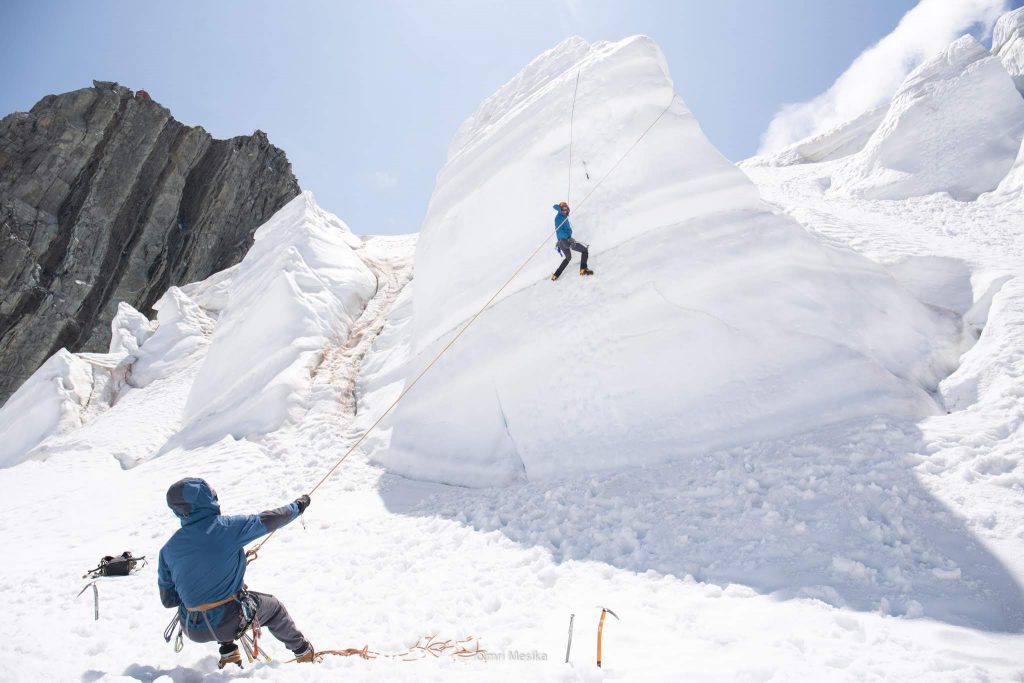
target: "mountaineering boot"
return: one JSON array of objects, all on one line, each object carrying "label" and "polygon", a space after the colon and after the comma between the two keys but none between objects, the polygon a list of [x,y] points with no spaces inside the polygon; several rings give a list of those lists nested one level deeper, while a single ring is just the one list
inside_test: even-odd
[{"label": "mountaineering boot", "polygon": [[306,641],[305,645],[301,648],[293,651],[296,663],[315,663],[315,652],[313,647],[309,641]]},{"label": "mountaineering boot", "polygon": [[218,669],[222,669],[229,664],[237,664],[241,669],[242,665],[241,657],[238,646],[232,642],[230,643],[221,643],[219,648],[220,658],[218,664]]},{"label": "mountaineering boot", "polygon": [[581,268],[579,272],[581,276],[586,276],[593,275],[594,271],[588,268]]}]

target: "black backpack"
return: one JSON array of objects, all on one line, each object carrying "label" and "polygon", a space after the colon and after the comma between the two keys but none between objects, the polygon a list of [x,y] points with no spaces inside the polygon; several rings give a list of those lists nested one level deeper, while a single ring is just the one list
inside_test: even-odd
[{"label": "black backpack", "polygon": [[147,564],[145,556],[133,557],[130,551],[126,551],[118,556],[104,556],[97,567],[87,571],[83,578],[93,579],[77,594],[76,598],[91,587],[94,595],[94,619],[99,620],[99,598],[97,585],[99,578],[114,576],[128,576],[137,569],[140,569]]},{"label": "black backpack", "polygon": [[130,551],[126,551],[118,556],[104,556],[97,567],[88,571],[82,578],[96,578],[106,576],[126,576],[139,567],[139,561],[144,566],[146,563],[146,557],[133,557]]}]

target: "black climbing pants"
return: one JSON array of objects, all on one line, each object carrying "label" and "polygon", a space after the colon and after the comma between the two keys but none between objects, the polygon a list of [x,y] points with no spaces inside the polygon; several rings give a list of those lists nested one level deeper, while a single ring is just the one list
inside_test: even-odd
[{"label": "black climbing pants", "polygon": [[555,272],[556,277],[560,276],[571,260],[571,254],[572,250],[580,252],[581,256],[580,269],[586,269],[589,255],[588,249],[586,245],[576,242],[572,237],[564,239],[557,240],[557,245],[564,258]]},{"label": "black climbing pants", "polygon": [[[272,635],[293,651],[300,650],[305,646],[306,640],[293,621],[287,610],[277,598],[269,594],[249,591],[249,595],[253,597],[260,626],[269,630]],[[227,604],[219,624],[211,624],[209,628],[200,616],[198,625],[193,621],[187,630],[188,638],[195,642],[210,642],[214,640],[224,643],[234,641],[243,624],[242,619],[241,608],[238,602],[232,602]]]}]

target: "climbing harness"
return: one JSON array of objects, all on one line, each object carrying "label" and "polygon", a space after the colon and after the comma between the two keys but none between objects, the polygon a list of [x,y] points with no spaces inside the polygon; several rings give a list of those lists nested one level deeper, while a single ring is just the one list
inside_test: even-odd
[{"label": "climbing harness", "polygon": [[[510,276],[459,330],[452,338],[403,389],[395,399],[345,452],[311,489],[307,495],[312,496],[383,421],[422,378],[472,325],[547,244],[556,231],[552,229],[544,239],[516,269]],[[609,170],[576,206],[577,216],[580,209],[604,182],[647,135],[669,110],[675,101],[674,91],[668,104]],[[246,558],[250,563],[258,559],[258,553],[262,548],[276,533],[276,529],[247,551]]]},{"label": "climbing harness", "polygon": [[[188,617],[182,623],[180,611],[176,610],[173,618],[164,631],[165,642],[170,642],[173,637],[175,653],[182,652],[184,645],[184,635],[190,630],[189,625],[193,620],[194,615],[200,615],[213,640],[219,640],[207,614],[210,610],[235,602],[239,604],[241,620],[233,639],[240,642],[250,664],[260,658],[267,662],[272,661],[269,655],[259,649],[259,639],[262,634],[258,614],[258,599],[244,587],[238,593],[222,600],[193,607],[184,607]],[[173,634],[177,627],[177,635]]]},{"label": "climbing harness", "polygon": [[109,577],[127,576],[135,572],[148,564],[145,556],[137,557],[132,556],[131,551],[126,551],[118,556],[104,556],[96,568],[88,570],[81,578],[93,579],[86,584],[76,596],[76,600],[91,587],[93,592],[94,612],[94,620],[99,620],[99,598],[97,582],[102,578]]},{"label": "climbing harness", "polygon": [[[239,600],[243,624],[236,637],[242,645],[250,663],[260,658],[259,641],[261,634],[261,626],[259,621],[257,598],[243,589],[242,596]],[[267,662],[271,661],[270,655],[263,651],[262,656]]]}]

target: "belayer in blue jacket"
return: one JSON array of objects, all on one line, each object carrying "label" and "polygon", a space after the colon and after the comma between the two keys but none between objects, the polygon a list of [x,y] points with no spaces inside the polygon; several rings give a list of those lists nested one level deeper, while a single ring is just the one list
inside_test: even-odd
[{"label": "belayer in blue jacket", "polygon": [[593,275],[593,270],[589,269],[587,265],[589,253],[587,246],[572,239],[572,228],[568,218],[570,213],[570,208],[566,201],[552,206],[556,211],[555,221],[557,245],[558,251],[562,254],[563,260],[552,276],[551,281],[557,280],[571,260],[571,254],[572,250],[581,252],[580,275]]},{"label": "belayer in blue jacket", "polygon": [[172,485],[167,492],[167,504],[181,521],[181,528],[168,540],[159,553],[158,584],[163,606],[178,607],[183,630],[195,642],[220,642],[220,669],[231,662],[241,666],[241,656],[234,642],[253,620],[259,625],[267,627],[274,637],[286,644],[299,661],[312,662],[315,654],[311,644],[303,636],[280,601],[272,595],[247,591],[243,581],[247,563],[244,546],[250,542],[288,524],[304,512],[311,500],[305,495],[285,506],[255,515],[226,516],[221,513],[216,493],[203,478],[185,478]]}]

